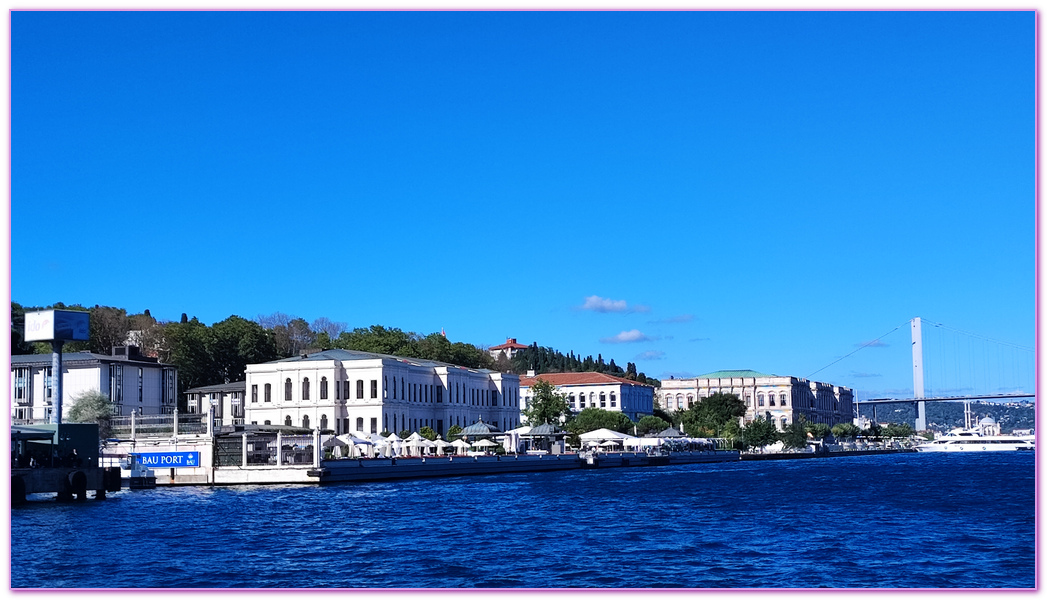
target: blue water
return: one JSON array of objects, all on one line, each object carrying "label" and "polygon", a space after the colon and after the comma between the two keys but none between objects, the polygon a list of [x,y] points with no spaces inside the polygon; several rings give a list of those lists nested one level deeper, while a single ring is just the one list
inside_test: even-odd
[{"label": "blue water", "polygon": [[965,455],[919,454],[542,473],[340,485],[162,489],[118,492],[104,501],[63,504],[48,500],[12,509],[12,587],[149,587],[153,588],[274,587],[323,588],[455,587],[524,588],[545,587],[850,588],[1029,588],[1035,586],[1035,457],[1030,453],[986,453]]}]

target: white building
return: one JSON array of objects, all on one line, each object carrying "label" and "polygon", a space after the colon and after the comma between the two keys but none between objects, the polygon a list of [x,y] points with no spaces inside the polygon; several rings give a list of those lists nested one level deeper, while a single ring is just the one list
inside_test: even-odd
[{"label": "white building", "polygon": [[214,407],[213,416],[217,425],[244,425],[245,407],[245,393],[246,385],[244,381],[236,382],[203,386],[187,390],[186,412],[190,414],[207,414],[209,407]]},{"label": "white building", "polygon": [[505,355],[507,359],[512,360],[519,351],[527,349],[528,346],[517,343],[516,338],[507,338],[506,343],[494,346],[488,348],[488,352],[491,357],[496,360],[498,359],[499,355]]},{"label": "white building", "polygon": [[772,420],[780,431],[802,414],[808,422],[832,425],[843,422],[850,423],[853,419],[853,392],[850,388],[789,376],[779,376],[747,370],[731,370],[711,373],[694,378],[664,380],[656,395],[658,406],[668,412],[685,410],[702,399],[718,392],[734,394],[746,404],[747,410],[743,423],[749,423],[757,417]]},{"label": "white building", "polygon": [[538,378],[553,385],[557,392],[565,395],[572,411],[579,412],[587,408],[599,408],[610,411],[622,412],[635,422],[642,416],[652,414],[654,405],[654,390],[653,386],[601,373],[591,372],[581,373],[549,373],[524,377],[520,379],[521,410],[525,409],[529,400],[533,397],[530,388]]},{"label": "white building", "polygon": [[415,431],[426,425],[445,437],[451,426],[465,427],[481,419],[495,424],[503,431],[519,426],[519,376],[482,369],[473,369],[432,361],[341,349],[333,349],[246,367],[244,422],[251,424],[291,425],[309,428],[329,429],[339,433],[358,431],[369,433]]},{"label": "white building", "polygon": [[[115,347],[113,356],[85,352],[62,353],[63,419],[67,416],[75,398],[85,392],[94,391],[106,394],[112,402],[115,416],[128,416],[134,411],[144,415],[171,414],[177,406],[177,367],[140,355],[135,347]],[[52,354],[47,354],[11,355],[11,416],[14,423],[49,422],[52,414]]]}]

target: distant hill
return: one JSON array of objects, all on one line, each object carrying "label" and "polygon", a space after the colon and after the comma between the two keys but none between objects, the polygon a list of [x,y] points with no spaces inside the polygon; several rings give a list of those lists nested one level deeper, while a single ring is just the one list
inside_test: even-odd
[{"label": "distant hill", "polygon": [[[972,402],[971,407],[977,421],[989,415],[999,423],[1003,432],[1008,433],[1014,429],[1033,429],[1035,425],[1035,408],[1033,403],[1022,403],[1002,404],[982,402]],[[940,431],[947,431],[953,428],[964,426],[964,404],[960,402],[935,401],[926,403],[927,419],[928,428]],[[916,408],[914,404],[900,403],[872,405],[859,404],[860,416],[873,419],[875,410],[875,420],[879,422],[905,423],[915,426]]]}]

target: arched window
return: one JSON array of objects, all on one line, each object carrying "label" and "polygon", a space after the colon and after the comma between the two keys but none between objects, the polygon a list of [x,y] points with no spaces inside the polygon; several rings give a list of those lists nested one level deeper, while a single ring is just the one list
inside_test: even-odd
[{"label": "arched window", "polygon": [[684,398],[682,394],[677,394],[676,397],[676,408],[679,409],[683,409],[684,405],[683,407]]},{"label": "arched window", "polygon": [[577,406],[577,400],[573,393],[568,395],[568,402],[572,407],[576,408]]},{"label": "arched window", "polygon": [[292,382],[290,378],[287,378],[285,382],[285,401],[288,402],[292,401]]},{"label": "arched window", "polygon": [[305,428],[309,428],[310,425],[309,418],[307,415],[302,417],[302,427]]},{"label": "arched window", "polygon": [[781,430],[784,431],[787,427],[787,418],[783,416],[780,420],[781,422]]},{"label": "arched window", "polygon": [[606,408],[606,397],[605,393],[601,392],[599,396],[600,403],[600,407],[602,408]]},{"label": "arched window", "polygon": [[758,406],[761,407],[765,406],[765,398],[763,393],[757,395]]},{"label": "arched window", "polygon": [[303,378],[302,385],[302,400],[310,400],[310,383],[308,378]]},{"label": "arched window", "polygon": [[271,425],[271,421],[269,420],[265,420],[264,423],[264,425]]},{"label": "arched window", "polygon": [[775,406],[775,395],[772,393],[768,395],[769,406]]},{"label": "arched window", "polygon": [[328,399],[328,381],[326,377],[322,377],[320,384],[320,399],[323,400]]},{"label": "arched window", "polygon": [[264,402],[271,402],[271,384],[267,382],[264,386]]},{"label": "arched window", "polygon": [[691,394],[687,394],[686,398],[687,404],[687,408],[690,409],[693,405],[693,395]]},{"label": "arched window", "polygon": [[320,421],[320,429],[325,431],[328,427],[328,420],[326,415],[322,415]]},{"label": "arched window", "polygon": [[780,395],[780,405],[783,406],[787,406],[787,397],[784,393]]},{"label": "arched window", "polygon": [[285,417],[285,426],[291,426],[292,422],[291,415],[290,417],[289,415]]},{"label": "arched window", "polygon": [[362,432],[363,432],[364,428],[364,419],[361,417],[356,419],[356,430]]},{"label": "arched window", "polygon": [[613,408],[617,406],[616,392],[611,392],[610,395],[610,406]]}]

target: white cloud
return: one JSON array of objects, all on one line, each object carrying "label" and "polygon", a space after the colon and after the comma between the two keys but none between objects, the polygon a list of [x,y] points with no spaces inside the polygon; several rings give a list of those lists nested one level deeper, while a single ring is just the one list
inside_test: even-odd
[{"label": "white cloud", "polygon": [[646,351],[636,356],[633,360],[660,360],[665,357],[665,353],[661,351]]},{"label": "white cloud", "polygon": [[594,295],[585,298],[585,303],[581,306],[582,310],[591,310],[597,312],[625,312],[628,308],[626,300],[611,300]]},{"label": "white cloud", "polygon": [[625,313],[640,312],[645,313],[650,311],[649,307],[645,305],[635,305],[630,307],[626,300],[613,300],[595,295],[585,297],[585,301],[580,308],[583,310],[589,310],[603,313],[612,312]]},{"label": "white cloud", "polygon": [[599,340],[603,343],[627,343],[649,341],[653,339],[647,336],[638,330],[635,329],[621,332],[615,336],[608,338],[602,338]]}]

